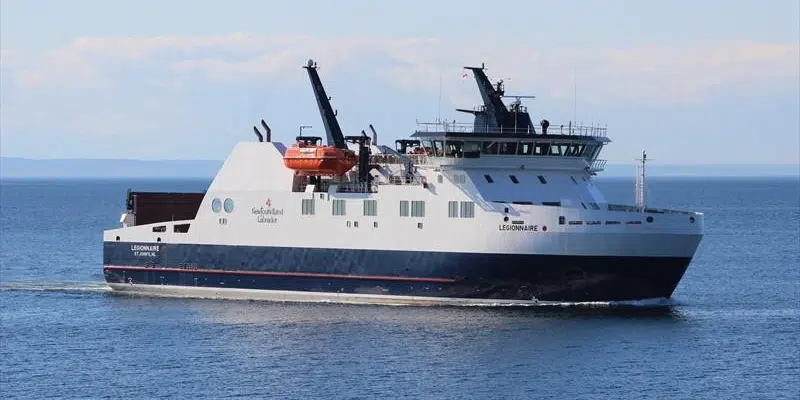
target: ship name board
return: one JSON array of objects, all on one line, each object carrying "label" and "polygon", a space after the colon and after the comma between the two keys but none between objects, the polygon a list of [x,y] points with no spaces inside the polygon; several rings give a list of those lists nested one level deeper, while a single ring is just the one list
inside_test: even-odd
[{"label": "ship name board", "polygon": [[130,248],[134,255],[138,257],[157,257],[160,250],[160,245],[131,245]]},{"label": "ship name board", "polygon": [[538,225],[528,225],[508,224],[502,224],[498,226],[500,231],[535,231],[533,232],[539,231]]}]

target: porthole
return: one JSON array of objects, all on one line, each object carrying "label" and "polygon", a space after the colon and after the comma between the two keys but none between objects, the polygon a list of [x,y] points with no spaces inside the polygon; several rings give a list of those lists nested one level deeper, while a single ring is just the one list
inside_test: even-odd
[{"label": "porthole", "polygon": [[116,236],[116,241],[120,241],[120,236]]},{"label": "porthole", "polygon": [[648,216],[646,219],[646,220],[648,223],[652,223],[654,219],[653,218],[652,216]]},{"label": "porthole", "polygon": [[232,212],[234,208],[234,204],[232,199],[230,198],[226,198],[224,202],[224,208],[225,212],[230,213]]},{"label": "porthole", "polygon": [[689,219],[690,223],[694,223],[695,222],[695,218],[694,217],[690,217]]},{"label": "porthole", "polygon": [[509,219],[509,217],[507,216],[504,217],[504,222],[507,222]]},{"label": "porthole", "polygon": [[216,213],[220,212],[220,211],[222,207],[222,203],[220,199],[218,198],[214,198],[212,201],[212,211]]},{"label": "porthole", "polygon": [[547,231],[547,226],[542,226],[542,231],[545,232]]},{"label": "porthole", "polygon": [[157,239],[157,242],[161,243],[159,242],[161,242],[161,238],[159,236]]}]

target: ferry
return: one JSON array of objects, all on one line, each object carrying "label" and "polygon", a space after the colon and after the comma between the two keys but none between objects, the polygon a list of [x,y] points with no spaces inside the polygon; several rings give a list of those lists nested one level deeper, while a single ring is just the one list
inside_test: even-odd
[{"label": "ferry", "polygon": [[369,124],[370,134],[344,135],[321,80],[316,62],[310,60],[303,66],[308,74],[327,137],[298,135],[292,143],[275,142],[266,120],[253,127],[257,139],[236,144],[205,192],[197,193],[145,192],[129,190],[120,227],[103,231],[103,270],[106,283],[116,291],[155,295],[262,300],[415,305],[510,305],[628,301],[671,298],[693,258],[703,235],[703,213],[646,207],[644,151],[637,175],[634,205],[609,204],[593,179],[605,168],[600,153],[610,142],[605,127],[550,124],[545,118],[535,124],[519,96],[506,96],[503,81],[492,83],[483,67],[464,67],[474,76],[483,103],[472,109],[457,109],[472,116],[472,123],[443,122],[421,123],[413,134],[390,145],[379,144],[376,130]]}]

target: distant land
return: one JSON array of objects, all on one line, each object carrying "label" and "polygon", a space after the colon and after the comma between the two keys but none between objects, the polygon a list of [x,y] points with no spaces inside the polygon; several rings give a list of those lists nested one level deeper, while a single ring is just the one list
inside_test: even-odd
[{"label": "distant land", "polygon": [[[5,178],[213,178],[223,162],[215,160],[144,160],[122,159],[34,159],[10,157],[1,157],[0,162],[0,177]],[[648,166],[647,176],[702,177],[800,177],[800,165],[783,164],[765,165],[663,165],[655,163]],[[636,165],[632,164],[609,164],[599,177],[634,177]]]}]

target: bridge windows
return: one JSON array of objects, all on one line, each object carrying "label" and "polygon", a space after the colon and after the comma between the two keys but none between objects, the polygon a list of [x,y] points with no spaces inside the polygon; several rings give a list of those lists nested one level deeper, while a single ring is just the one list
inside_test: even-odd
[{"label": "bridge windows", "polygon": [[497,155],[499,146],[498,147],[498,142],[494,141],[484,141],[482,144],[482,154],[487,155]]},{"label": "bridge windows", "polygon": [[481,153],[481,142],[477,141],[465,141],[463,147],[463,156],[466,158],[479,158]]},{"label": "bridge windows", "polygon": [[314,199],[302,199],[301,202],[301,211],[302,215],[314,215],[314,206],[315,204]]},{"label": "bridge windows", "polygon": [[536,142],[534,146],[534,155],[540,156],[544,155],[548,155],[549,151],[550,143]]},{"label": "bridge windows", "polygon": [[502,155],[515,155],[517,152],[517,142],[500,142],[499,145],[499,154]]},{"label": "bridge windows", "polygon": [[533,154],[533,150],[534,144],[533,142],[520,142],[517,147],[517,154],[520,155],[531,155]]},{"label": "bridge windows", "polygon": [[332,202],[332,214],[334,215],[338,215],[342,216],[346,215],[346,204],[344,199],[334,199]]},{"label": "bridge windows", "polygon": [[368,199],[363,201],[363,215],[366,216],[377,216],[377,200],[372,199]]}]

